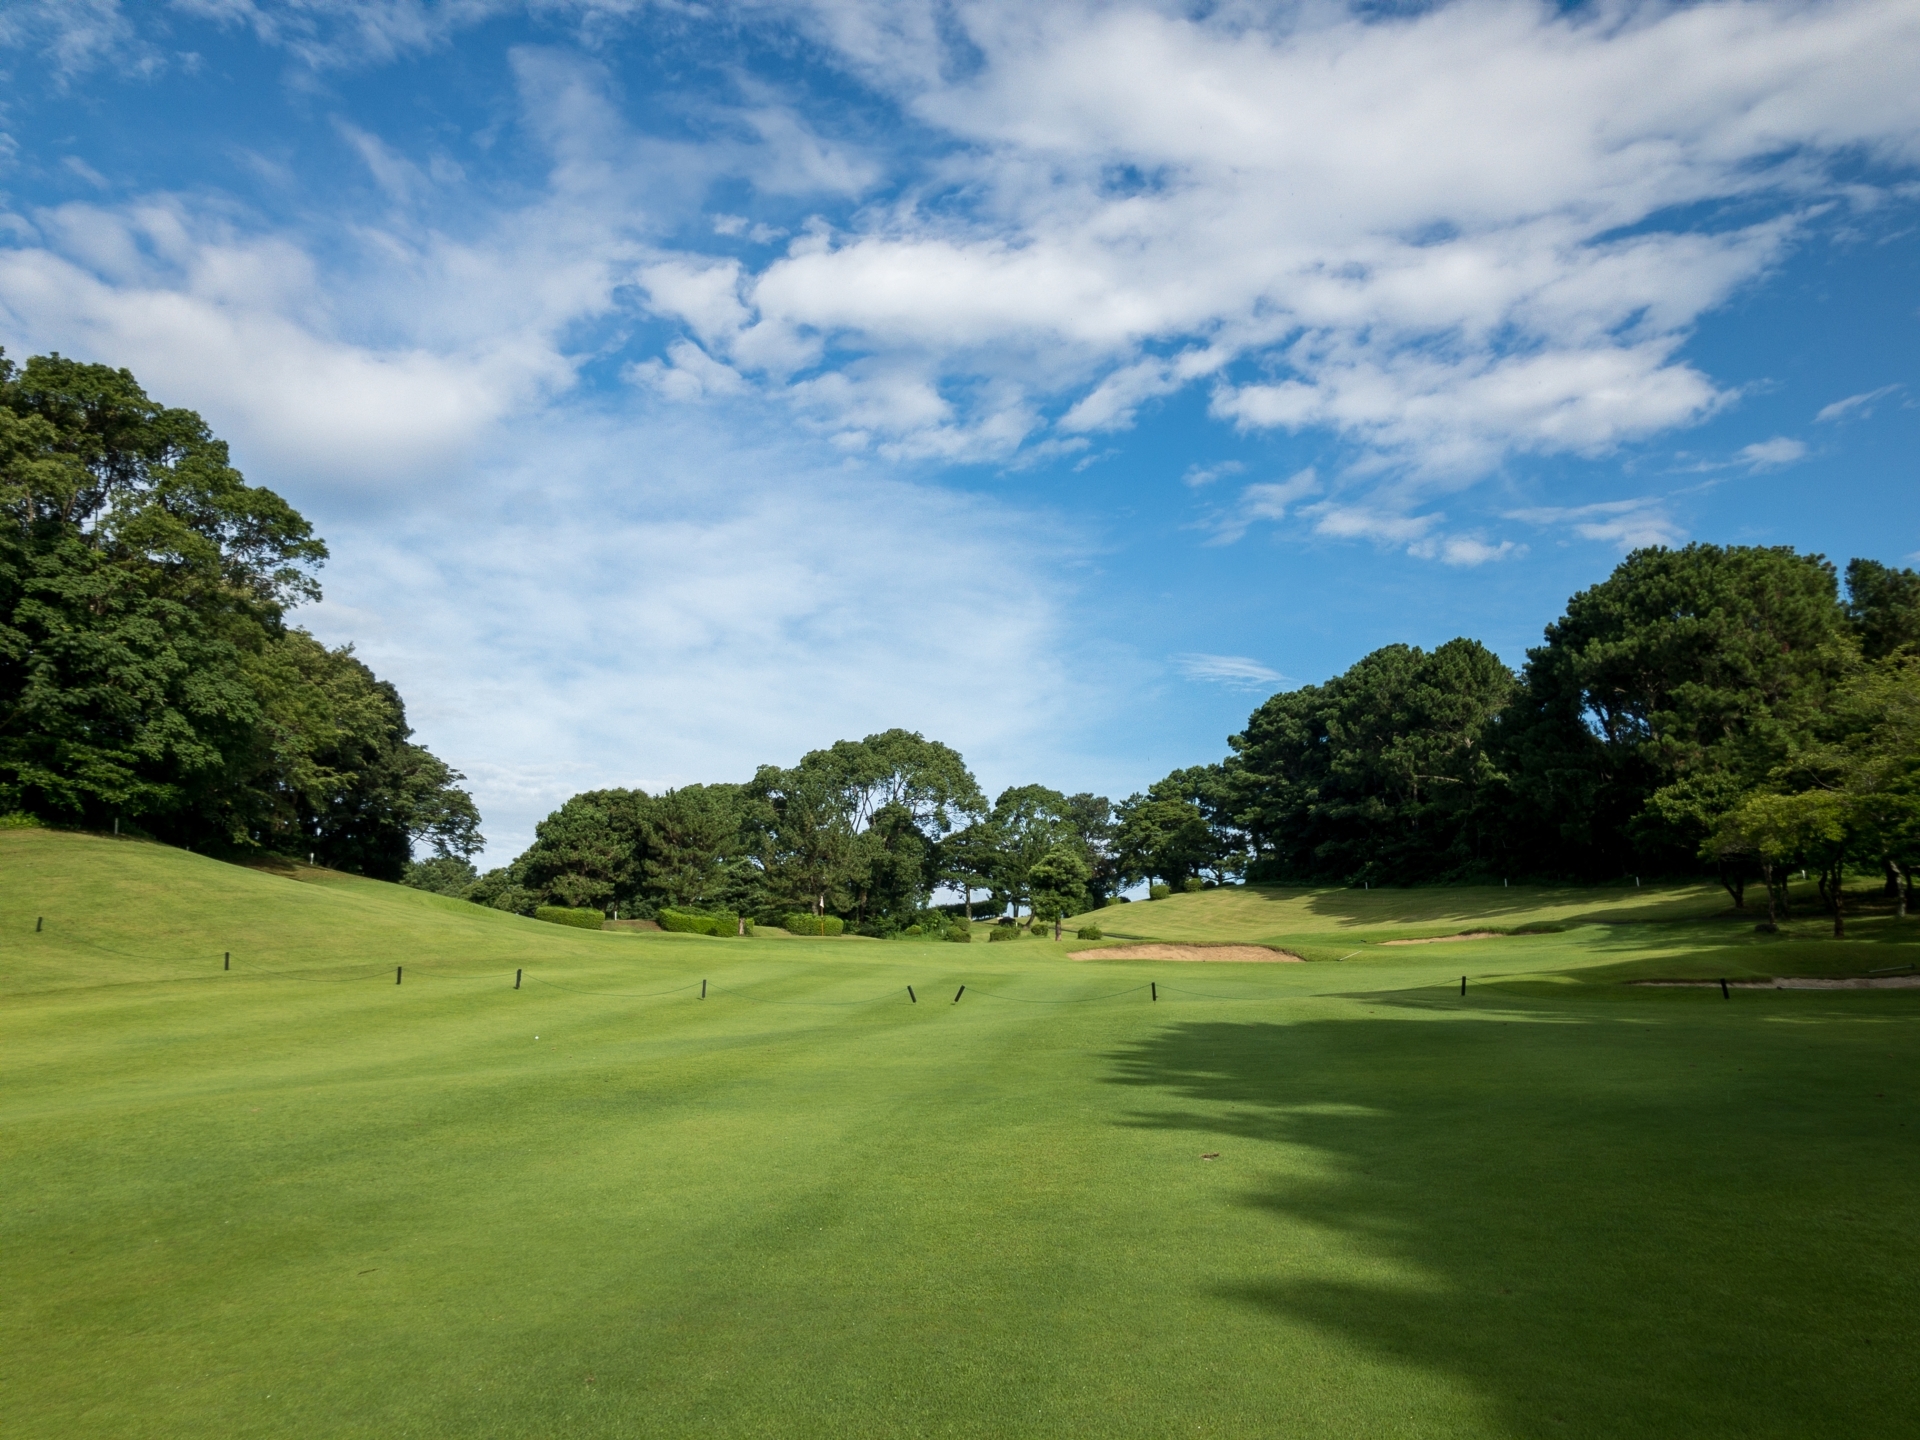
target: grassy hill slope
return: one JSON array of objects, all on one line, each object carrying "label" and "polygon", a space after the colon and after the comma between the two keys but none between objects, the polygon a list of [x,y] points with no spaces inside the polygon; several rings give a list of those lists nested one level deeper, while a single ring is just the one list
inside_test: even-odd
[{"label": "grassy hill slope", "polygon": [[[343,876],[252,873],[160,847],[82,836],[0,831],[0,1412],[11,1436],[1182,1436],[1897,1435],[1920,1429],[1916,1048],[1920,991],[1735,992],[1625,988],[1609,972],[1747,953],[1832,965],[1905,952],[1901,940],[1762,942],[1710,911],[1610,922],[1572,895],[1566,932],[1457,944],[1371,948],[1340,963],[1243,966],[1070,961],[1066,946],[771,941],[572,932]],[[1472,924],[1452,895],[1394,893],[1403,918],[1336,918],[1352,898],[1293,896],[1280,935]],[[1267,900],[1222,892],[1126,910],[1197,918]]]}]

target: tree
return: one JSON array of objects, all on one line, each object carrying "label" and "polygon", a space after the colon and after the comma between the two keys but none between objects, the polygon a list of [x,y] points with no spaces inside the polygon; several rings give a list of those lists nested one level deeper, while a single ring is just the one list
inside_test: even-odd
[{"label": "tree", "polygon": [[649,897],[672,906],[709,907],[739,896],[745,878],[738,869],[750,863],[744,812],[751,802],[740,785],[695,785],[665,792],[644,809],[638,838],[644,849],[640,867]]},{"label": "tree", "polygon": [[1031,923],[1033,869],[1047,853],[1062,843],[1079,844],[1078,836],[1068,818],[1066,797],[1062,793],[1037,785],[1010,787],[997,796],[990,816],[991,832],[997,843],[993,874],[996,893],[1003,896],[1017,918],[1022,903],[1028,906]]},{"label": "tree", "polygon": [[1853,559],[1846,569],[1847,600],[1845,609],[1847,620],[1867,661],[1874,661],[1903,653],[1920,655],[1920,574],[1911,569],[1896,569],[1868,559]]},{"label": "tree", "polygon": [[851,911],[855,898],[850,886],[858,877],[859,857],[855,830],[844,803],[845,792],[828,766],[803,764],[789,769],[763,765],[750,787],[770,813],[764,855],[771,895],[777,900],[819,914]]},{"label": "tree", "polygon": [[1510,863],[1490,822],[1490,799],[1501,796],[1504,778],[1490,756],[1491,729],[1514,692],[1514,678],[1497,656],[1473,640],[1455,639],[1430,652],[1399,644],[1376,650],[1328,683],[1276,694],[1255,711],[1243,733],[1229,738],[1235,755],[1206,786],[1193,789],[1193,805],[1209,800],[1217,827],[1243,830],[1254,856],[1249,873],[1257,878],[1340,883],[1387,880],[1404,883],[1501,872]]},{"label": "tree", "polygon": [[576,794],[537,825],[533,844],[497,879],[482,877],[488,884],[474,899],[505,908],[530,910],[533,904],[554,902],[571,907],[632,908],[645,891],[649,823],[654,802],[643,790],[611,789]]},{"label": "tree", "polygon": [[243,672],[244,660],[276,636],[287,605],[318,594],[310,573],[326,556],[306,521],[273,492],[246,485],[198,415],[151,402],[129,373],[42,355],[18,370],[0,353],[0,752],[0,804],[59,820],[99,826],[121,816],[183,844],[224,839],[206,812],[236,780],[234,758],[250,749],[261,707]]},{"label": "tree", "polygon": [[335,867],[398,880],[420,842],[444,856],[468,856],[481,846],[477,812],[452,769],[413,742],[399,695],[345,650],[330,650],[284,621],[289,607],[320,594],[312,574],[327,554],[306,520],[274,492],[247,484],[198,415],[152,402],[128,372],[42,355],[17,368],[0,353],[0,809],[24,809],[51,821],[101,827],[122,821],[170,842],[211,849],[313,852]]},{"label": "tree", "polygon": [[1072,829],[1090,868],[1087,890],[1090,909],[1104,907],[1112,896],[1124,887],[1114,848],[1117,825],[1112,804],[1107,797],[1083,792],[1066,797],[1063,808],[1063,818]]},{"label": "tree", "polygon": [[1904,917],[1911,899],[1913,869],[1920,860],[1920,656],[1896,650],[1891,657],[1864,667],[1838,688],[1815,725],[1813,739],[1771,777],[1779,788],[1824,790],[1846,798],[1846,818],[1854,853],[1882,865],[1899,914]]},{"label": "tree", "polygon": [[1717,818],[1717,807],[1756,787],[1808,732],[1831,690],[1857,662],[1857,649],[1838,598],[1834,568],[1821,557],[1778,548],[1692,546],[1636,550],[1602,583],[1571,598],[1564,616],[1546,629],[1545,645],[1529,651],[1519,694],[1499,723],[1494,750],[1514,799],[1500,819],[1515,857],[1533,856],[1536,873],[1615,875],[1632,865],[1655,870],[1690,865]]},{"label": "tree", "polygon": [[1093,870],[1079,844],[1063,843],[1051,847],[1032,867],[1029,875],[1033,915],[1036,921],[1056,924],[1085,908],[1088,884]]},{"label": "tree", "polygon": [[481,876],[470,860],[454,856],[435,856],[426,860],[410,862],[401,882],[411,887],[455,898],[468,898]]},{"label": "tree", "polygon": [[940,841],[954,826],[986,809],[979,787],[957,752],[914,732],[895,729],[808,753],[790,770],[763,766],[752,787],[768,806],[766,866],[770,891],[817,912],[833,910],[865,927],[889,932],[911,922],[940,878]]},{"label": "tree", "polygon": [[985,888],[991,900],[996,876],[999,872],[1002,838],[988,817],[980,817],[964,828],[954,831],[937,843],[936,872],[938,880],[960,885],[963,894],[965,918],[971,923],[974,888]]},{"label": "tree", "polygon": [[1751,795],[1719,819],[1713,833],[1703,845],[1703,858],[1719,861],[1726,857],[1751,857],[1758,865],[1768,892],[1769,927],[1775,927],[1787,915],[1786,890],[1789,868],[1810,861],[1821,868],[1823,895],[1827,895],[1828,864],[1834,867],[1833,907],[1836,939],[1843,934],[1843,919],[1837,897],[1838,870],[1845,862],[1847,829],[1842,798],[1826,792],[1777,793],[1762,792]]},{"label": "tree", "polygon": [[1175,888],[1220,861],[1220,838],[1198,805],[1192,800],[1135,794],[1119,805],[1115,847],[1117,869],[1128,884],[1159,877]]}]

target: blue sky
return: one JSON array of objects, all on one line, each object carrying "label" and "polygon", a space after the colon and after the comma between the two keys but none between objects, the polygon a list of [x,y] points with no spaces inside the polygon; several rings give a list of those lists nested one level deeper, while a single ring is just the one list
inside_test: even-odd
[{"label": "blue sky", "polygon": [[1920,7],[1874,3],[1341,4],[675,3],[350,0],[15,1],[0,18],[0,346],[128,365],[158,398],[201,410],[251,477],[290,496],[331,542],[325,601],[299,618],[400,684],[422,738],[471,777],[499,861],[521,848],[537,818],[579,788],[737,778],[838,738],[903,724],[961,747],[990,789],[1031,780],[1123,796],[1176,766],[1214,758],[1264,693],[1325,678],[1381,643],[1478,636],[1516,665],[1565,601],[1638,543],[1759,542],[1908,564],[1920,549]]}]

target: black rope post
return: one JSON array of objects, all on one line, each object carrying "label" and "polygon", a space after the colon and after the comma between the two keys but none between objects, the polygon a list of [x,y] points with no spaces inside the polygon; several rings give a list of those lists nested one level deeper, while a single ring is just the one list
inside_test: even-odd
[{"label": "black rope post", "polygon": [[704,1000],[707,996],[707,980],[703,978],[701,985],[700,999]]},{"label": "black rope post", "polygon": [[1723,977],[1719,982],[1723,994],[1723,998],[1730,999],[1730,989],[1726,980]]},{"label": "black rope post", "polygon": [[956,992],[953,1003],[958,1003],[966,988],[963,983]]},{"label": "black rope post", "polygon": [[1157,1002],[1157,982],[1150,982],[1151,1001]]},{"label": "black rope post", "polygon": [[223,970],[230,971],[231,965],[231,956],[230,952],[224,952],[223,959]]},{"label": "black rope post", "polygon": [[402,976],[402,967],[396,964],[396,984],[397,986],[401,984]]},{"label": "black rope post", "polygon": [[1461,978],[1460,989],[1460,995],[1464,997],[1466,993],[1467,983],[1467,977],[1463,975]]},{"label": "black rope post", "polygon": [[917,998],[911,985],[907,985],[906,989],[910,999],[910,1003],[917,1004]]},{"label": "black rope post", "polygon": [[517,990],[521,988],[521,984],[523,972],[523,968],[517,968],[514,988]]},{"label": "black rope post", "polygon": [[41,933],[44,921],[44,917],[37,917],[36,922],[35,933]]}]

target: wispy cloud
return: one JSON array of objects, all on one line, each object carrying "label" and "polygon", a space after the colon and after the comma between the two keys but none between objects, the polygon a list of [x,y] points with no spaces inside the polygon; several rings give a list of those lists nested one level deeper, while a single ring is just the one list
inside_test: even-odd
[{"label": "wispy cloud", "polygon": [[1815,416],[1816,423],[1826,423],[1871,418],[1876,403],[1901,391],[1905,387],[1896,382],[1871,391],[1853,395],[1826,405]]},{"label": "wispy cloud", "polygon": [[1654,496],[1568,507],[1537,507],[1506,512],[1506,518],[1547,528],[1565,528],[1584,539],[1613,545],[1623,550],[1651,546],[1679,544],[1687,535],[1672,515],[1665,499]]},{"label": "wispy cloud", "polygon": [[1747,445],[1737,452],[1735,459],[1755,472],[1781,468],[1803,458],[1809,451],[1804,442],[1788,437],[1775,437],[1768,440]]},{"label": "wispy cloud", "polygon": [[1229,544],[1239,540],[1254,523],[1262,521],[1275,522],[1282,520],[1302,501],[1319,493],[1321,486],[1315,469],[1309,466],[1282,481],[1256,483],[1245,486],[1229,507],[1209,516],[1204,523],[1212,532],[1210,544]]},{"label": "wispy cloud", "polygon": [[1253,690],[1268,690],[1286,681],[1286,676],[1249,657],[1190,652],[1171,656],[1172,661],[1184,676],[1191,679],[1220,684],[1236,689]]},{"label": "wispy cloud", "polygon": [[1226,461],[1207,466],[1195,465],[1189,466],[1182,476],[1183,484],[1197,489],[1221,478],[1242,473],[1246,467],[1240,461]]}]

